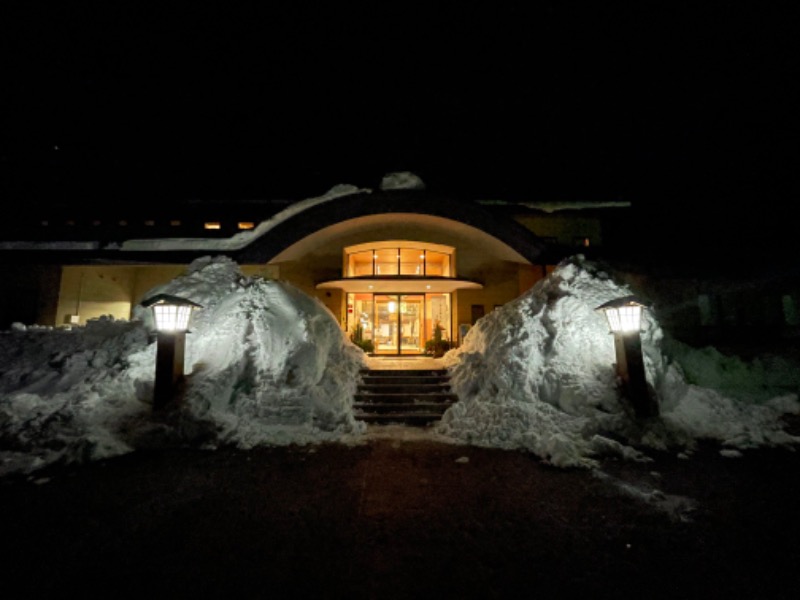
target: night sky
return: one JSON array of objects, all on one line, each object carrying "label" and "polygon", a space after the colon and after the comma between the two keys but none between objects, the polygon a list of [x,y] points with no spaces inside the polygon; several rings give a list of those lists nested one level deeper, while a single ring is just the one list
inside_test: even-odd
[{"label": "night sky", "polygon": [[[657,217],[660,236],[676,226],[714,241],[784,238],[793,234],[786,217],[798,200],[798,99],[794,92],[800,59],[793,42],[799,24],[794,13],[759,5],[744,10],[738,3],[704,2],[688,10],[642,2],[620,9],[613,3],[535,3],[536,9],[468,8],[456,2],[420,7],[403,3],[357,10],[339,6],[274,8],[270,2],[257,11],[189,6],[184,10],[94,6],[42,10],[3,2],[2,139],[0,154],[3,196],[29,206],[112,197],[150,203],[189,197],[237,198],[308,197],[341,182],[376,187],[386,171],[413,170],[434,190],[444,193],[516,199],[629,199],[647,217]],[[781,218],[758,216],[762,209]]]}]

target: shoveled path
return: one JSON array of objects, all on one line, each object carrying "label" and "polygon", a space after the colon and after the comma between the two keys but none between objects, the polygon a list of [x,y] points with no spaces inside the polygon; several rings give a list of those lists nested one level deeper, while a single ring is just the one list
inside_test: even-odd
[{"label": "shoveled path", "polygon": [[3,588],[19,598],[40,597],[274,598],[562,598],[580,596],[613,598],[797,598],[800,521],[800,457],[788,451],[757,451],[738,458],[724,458],[713,448],[704,449],[689,460],[665,457],[648,464],[608,461],[601,466],[602,477],[588,470],[558,470],[523,452],[483,449],[447,443],[426,433],[400,428],[373,429],[362,443],[244,450],[153,450],[85,466],[50,469],[32,478],[0,479],[0,545]]}]

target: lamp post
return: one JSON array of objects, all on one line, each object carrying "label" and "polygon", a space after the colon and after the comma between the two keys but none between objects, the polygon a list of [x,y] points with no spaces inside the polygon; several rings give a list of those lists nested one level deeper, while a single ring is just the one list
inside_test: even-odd
[{"label": "lamp post", "polygon": [[158,294],[142,302],[142,306],[152,308],[157,332],[157,344],[156,367],[153,406],[154,411],[161,410],[169,403],[173,396],[175,385],[184,377],[184,360],[186,335],[190,318],[193,310],[202,307],[198,304],[183,298],[167,294]]},{"label": "lamp post", "polygon": [[647,307],[632,296],[628,296],[610,301],[596,308],[605,314],[610,331],[614,335],[617,376],[621,379],[623,395],[631,402],[637,418],[648,418],[658,414],[658,406],[649,393],[645,374],[640,332],[642,311]]}]

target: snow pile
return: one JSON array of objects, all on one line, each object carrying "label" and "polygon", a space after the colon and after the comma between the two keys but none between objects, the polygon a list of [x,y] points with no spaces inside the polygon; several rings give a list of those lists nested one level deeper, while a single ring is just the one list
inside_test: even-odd
[{"label": "snow pile", "polygon": [[226,258],[195,260],[185,275],[150,292],[148,296],[163,292],[188,298],[206,307],[195,315],[186,348],[187,376],[179,408],[163,417],[152,415],[151,404],[155,366],[155,345],[152,341],[149,312],[141,309],[133,321],[96,320],[70,331],[16,327],[0,334],[0,437],[0,474],[29,471],[58,461],[69,462],[104,458],[128,452],[138,446],[152,443],[233,444],[247,448],[259,444],[307,443],[362,431],[364,426],[353,419],[352,402],[358,371],[363,364],[363,352],[346,340],[332,315],[321,303],[284,283],[243,276],[235,263]]},{"label": "snow pile", "polygon": [[382,179],[380,189],[384,191],[391,190],[397,190],[401,189],[423,191],[426,186],[420,177],[413,173],[409,172],[393,172],[385,175]]},{"label": "snow pile", "polygon": [[126,422],[143,414],[149,408],[141,401],[151,388],[154,369],[154,349],[150,344],[147,330],[139,323],[102,318],[71,330],[13,327],[11,331],[0,333],[0,364],[4,365],[0,377],[0,475],[16,472],[29,472],[59,460],[72,461],[92,460],[126,453],[132,449],[120,432]]},{"label": "snow pile", "polygon": [[196,260],[186,275],[152,291],[149,295],[165,293],[189,298],[205,307],[194,317],[187,347],[187,364],[193,365],[186,384],[182,427],[212,429],[211,442],[236,443],[244,448],[262,444],[312,442],[362,430],[364,425],[354,420],[352,406],[359,371],[364,365],[364,353],[346,340],[334,317],[322,303],[286,283],[242,276],[235,263],[225,258]]},{"label": "snow pile", "polygon": [[[664,334],[650,311],[646,311],[642,341],[647,377],[660,404],[660,418],[640,425],[632,420],[619,398],[613,364],[615,360],[614,345],[603,316],[594,309],[612,299],[632,295],[631,290],[614,282],[609,274],[578,256],[562,263],[556,271],[523,296],[484,317],[470,330],[461,347],[444,356],[451,373],[451,383],[460,400],[444,416],[438,431],[476,445],[527,449],[559,466],[590,466],[595,455],[612,452],[633,458],[646,458],[632,446],[664,449],[675,446],[691,449],[698,439],[714,439],[733,449],[800,442],[782,430],[780,417],[787,412],[800,412],[796,394],[739,398],[714,387],[701,387],[686,377],[687,372],[708,372],[708,363],[732,367],[717,358],[672,343],[672,354],[666,354]],[[715,382],[753,379],[757,371],[741,362],[735,374],[728,371]],[[713,379],[706,377],[705,386]]]},{"label": "snow pile", "polygon": [[[354,418],[352,405],[360,368],[366,365],[363,352],[347,340],[326,307],[288,284],[244,276],[234,262],[226,258],[204,258],[192,263],[185,274],[147,294],[167,293],[189,299],[205,307],[194,316],[186,348],[187,375],[177,406],[161,415],[151,414],[156,351],[149,312],[139,307],[132,322],[102,318],[71,330],[16,326],[0,336],[0,473],[29,472],[48,464],[110,457],[152,444],[235,445],[239,447],[352,439],[363,435],[366,427]],[[796,391],[800,378],[795,366],[773,358],[746,363],[709,349],[695,350],[667,339],[650,311],[646,313],[642,343],[648,380],[659,403],[660,416],[643,423],[635,422],[619,397],[614,370],[614,345],[597,305],[632,293],[597,266],[575,256],[523,296],[482,318],[470,331],[461,347],[445,356],[459,401],[447,411],[435,432],[440,438],[491,447],[528,449],[557,466],[592,466],[599,455],[611,453],[644,461],[646,448],[689,450],[702,438],[720,442],[727,457],[749,447],[800,443],[781,428],[782,415],[800,412]]]}]

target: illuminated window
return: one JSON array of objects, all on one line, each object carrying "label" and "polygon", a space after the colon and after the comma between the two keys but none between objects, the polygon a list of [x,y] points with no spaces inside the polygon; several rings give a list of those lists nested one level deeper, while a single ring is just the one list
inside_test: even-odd
[{"label": "illuminated window", "polygon": [[121,220],[118,222],[119,226],[127,226],[128,224],[129,223],[125,220]]},{"label": "illuminated window", "polygon": [[367,251],[357,252],[348,254],[348,277],[360,277],[373,275],[373,253],[372,249]]},{"label": "illuminated window", "polygon": [[424,252],[417,249],[400,249],[400,275],[414,275],[423,276],[425,273],[424,256]]},{"label": "illuminated window", "polygon": [[145,220],[144,223],[144,225],[150,227],[155,226],[155,221],[153,220]]},{"label": "illuminated window", "polygon": [[454,247],[423,242],[401,241],[383,241],[381,242],[370,242],[345,248],[345,257],[344,268],[346,277],[367,277],[371,276],[382,277],[390,276],[431,277],[455,277],[455,272],[453,259]]},{"label": "illuminated window", "polygon": [[439,252],[428,251],[426,254],[426,275],[430,276],[451,277],[450,259],[450,255]]},{"label": "illuminated window", "polygon": [[249,230],[254,228],[254,223],[252,222],[238,222],[238,229],[243,230]]},{"label": "illuminated window", "polygon": [[73,226],[75,225],[75,221],[71,219],[69,219],[64,223],[68,226]]},{"label": "illuminated window", "polygon": [[205,222],[204,227],[207,230],[217,230],[221,229],[221,223],[219,222]]},{"label": "illuminated window", "polygon": [[397,248],[393,248],[389,249],[375,250],[375,274],[383,276],[390,275],[398,275],[399,254]]},{"label": "illuminated window", "polygon": [[181,225],[181,221],[179,220],[171,220],[170,222],[170,226],[176,227]]},{"label": "illuminated window", "polygon": [[577,237],[574,239],[575,243],[575,246],[582,247],[590,247],[591,243],[590,238],[586,236],[581,236],[583,237]]}]

